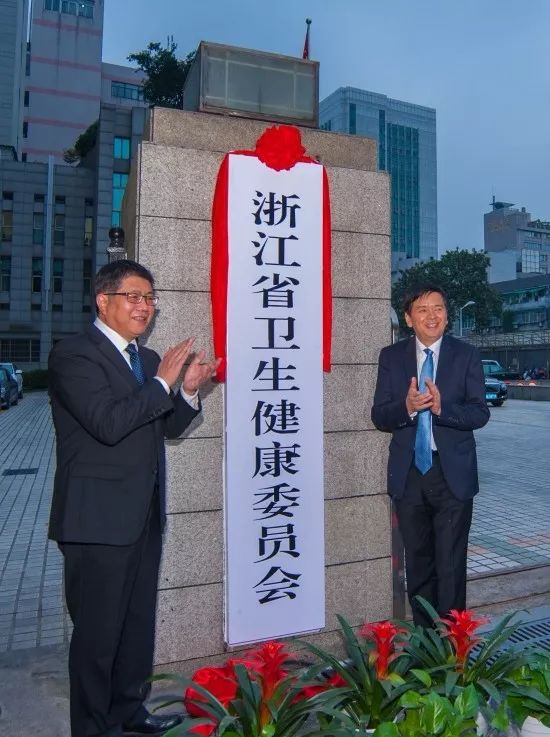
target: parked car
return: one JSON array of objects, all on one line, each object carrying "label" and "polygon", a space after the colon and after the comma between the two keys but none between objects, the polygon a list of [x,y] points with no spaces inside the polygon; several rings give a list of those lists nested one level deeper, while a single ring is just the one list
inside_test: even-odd
[{"label": "parked car", "polygon": [[23,374],[21,370],[17,368],[16,364],[9,362],[0,362],[0,367],[5,369],[9,372],[13,379],[15,379],[18,385],[18,395],[19,399],[23,399]]},{"label": "parked car", "polygon": [[482,363],[484,375],[501,380],[520,380],[522,377],[519,372],[507,370],[496,360],[483,359]]},{"label": "parked car", "polygon": [[6,369],[0,367],[0,404],[2,408],[8,409],[13,405],[17,405],[19,397],[17,382]]},{"label": "parked car", "polygon": [[502,406],[502,405],[508,396],[508,390],[507,385],[503,382],[490,376],[485,376],[485,395],[486,401],[496,407]]}]

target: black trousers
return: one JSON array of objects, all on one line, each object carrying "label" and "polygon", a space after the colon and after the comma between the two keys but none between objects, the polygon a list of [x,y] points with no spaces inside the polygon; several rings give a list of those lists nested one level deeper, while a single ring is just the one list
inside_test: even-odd
[{"label": "black trousers", "polygon": [[146,713],[143,702],[149,691],[147,681],[152,671],[158,574],[161,551],[161,540],[159,494],[155,493],[144,531],[136,543],[126,546],[60,543],[60,548],[64,556],[66,601],[74,627],[70,647],[69,658],[71,737],[121,737],[123,724],[139,721]]},{"label": "black trousers", "polygon": [[431,603],[440,615],[444,616],[452,609],[466,609],[467,546],[472,516],[473,500],[462,501],[453,496],[444,478],[438,455],[434,453],[432,468],[423,476],[413,465],[409,471],[404,497],[394,502],[405,550],[407,590],[415,624],[431,626],[431,619],[415,597],[421,596]]}]

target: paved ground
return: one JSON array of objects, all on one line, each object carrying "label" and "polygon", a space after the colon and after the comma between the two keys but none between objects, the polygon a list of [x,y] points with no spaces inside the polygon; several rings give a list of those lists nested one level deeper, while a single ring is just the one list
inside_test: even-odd
[{"label": "paved ground", "polygon": [[[17,406],[0,413],[0,622],[0,652],[54,645],[67,645],[70,633],[70,624],[63,605],[61,556],[56,546],[47,540],[47,525],[54,468],[54,441],[46,392],[29,393]],[[550,454],[548,450],[548,435],[550,428],[550,403],[510,400],[501,408],[493,408],[491,422],[477,434],[482,493],[476,498],[468,564],[470,574],[477,575],[507,567],[550,564]]]},{"label": "paved ground", "polygon": [[475,500],[468,561],[469,574],[474,575],[505,568],[550,564],[550,455],[549,451],[550,403],[515,400],[510,400],[499,408],[491,408],[491,419],[487,426],[476,433],[481,491]]}]

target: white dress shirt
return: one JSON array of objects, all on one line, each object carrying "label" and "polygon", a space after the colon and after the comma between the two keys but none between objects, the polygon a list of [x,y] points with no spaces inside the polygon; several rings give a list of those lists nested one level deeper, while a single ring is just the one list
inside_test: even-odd
[{"label": "white dress shirt", "polygon": [[[433,358],[434,376],[433,381],[436,383],[438,360],[442,341],[442,337],[440,338],[434,343],[429,346],[426,346],[421,343],[417,337],[415,338],[416,344],[417,372],[418,383],[420,381],[420,377],[423,364],[427,358],[427,354],[423,351],[428,347],[433,353]],[[433,431],[431,431],[431,438],[432,452],[437,450],[433,435]]]}]

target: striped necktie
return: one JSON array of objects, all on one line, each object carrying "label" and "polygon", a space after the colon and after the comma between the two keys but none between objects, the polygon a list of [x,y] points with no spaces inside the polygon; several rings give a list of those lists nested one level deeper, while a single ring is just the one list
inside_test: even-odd
[{"label": "striped necktie", "polygon": [[142,363],[138,351],[136,347],[132,342],[124,350],[129,354],[130,358],[130,362],[132,370],[139,384],[145,384],[145,376]]},{"label": "striped necktie", "polygon": [[[427,409],[419,412],[418,417],[415,444],[415,465],[422,475],[426,474],[432,465],[431,423],[431,410]],[[426,378],[433,381],[434,375],[433,351],[427,347],[424,351],[426,355],[421,371],[419,385],[419,391],[423,393],[426,389]]]}]

